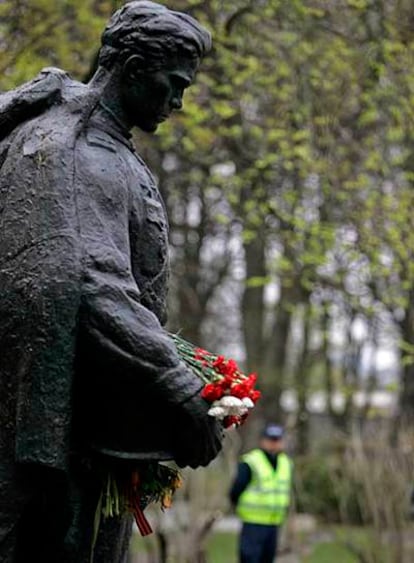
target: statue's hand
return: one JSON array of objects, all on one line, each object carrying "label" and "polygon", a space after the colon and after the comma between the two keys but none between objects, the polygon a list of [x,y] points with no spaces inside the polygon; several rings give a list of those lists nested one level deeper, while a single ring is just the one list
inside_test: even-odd
[{"label": "statue's hand", "polygon": [[207,414],[210,406],[200,395],[196,395],[179,406],[182,410],[178,417],[176,442],[174,455],[176,463],[181,467],[188,466],[195,468],[199,466],[206,466],[215,458],[221,449],[224,433],[222,424],[212,417]]}]

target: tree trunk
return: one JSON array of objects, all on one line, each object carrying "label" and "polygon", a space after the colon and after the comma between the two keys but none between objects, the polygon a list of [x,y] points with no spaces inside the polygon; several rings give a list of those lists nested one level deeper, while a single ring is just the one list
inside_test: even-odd
[{"label": "tree trunk", "polygon": [[295,366],[294,380],[297,393],[298,406],[296,427],[297,435],[297,453],[304,454],[308,451],[309,425],[309,415],[307,407],[307,403],[309,392],[310,367],[309,348],[309,341],[311,329],[311,321],[309,309],[309,305],[305,304],[303,310],[302,347]]},{"label": "tree trunk", "polygon": [[266,275],[266,271],[264,242],[259,233],[255,239],[244,245],[246,269],[246,283],[242,299],[242,316],[243,330],[247,359],[246,363],[248,371],[258,371],[263,363],[263,333],[264,311],[264,280]]},{"label": "tree trunk", "polygon": [[[400,425],[411,425],[414,421],[414,357],[408,358],[406,363],[403,362],[403,367],[401,385],[401,390],[399,400],[399,407]],[[409,300],[409,305],[406,311],[404,320],[401,324],[401,334],[403,342],[407,344],[410,348],[414,347],[414,289],[410,291]],[[413,356],[412,351],[410,356]]]}]

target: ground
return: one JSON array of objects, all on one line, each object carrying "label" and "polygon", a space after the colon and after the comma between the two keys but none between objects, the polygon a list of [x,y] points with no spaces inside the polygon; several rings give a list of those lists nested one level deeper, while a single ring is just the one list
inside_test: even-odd
[{"label": "ground", "polygon": [[[280,552],[275,562],[280,563],[358,563],[362,560],[356,556],[357,551],[371,554],[377,563],[388,563],[393,559],[387,547],[392,546],[393,540],[382,542],[380,546],[376,545],[372,529],[365,527],[342,526],[317,523],[313,518],[300,516],[292,521],[294,524],[289,531],[285,530]],[[219,520],[216,524],[206,543],[206,563],[237,563],[237,542],[239,523],[235,517],[226,517]],[[154,547],[156,543],[156,537],[140,538],[136,532],[133,540],[130,563],[159,563]],[[414,526],[408,526],[404,533],[405,558],[400,563],[411,563],[414,559]],[[167,563],[183,563],[182,556],[176,556],[172,554]],[[372,555],[379,548],[380,556]]]}]

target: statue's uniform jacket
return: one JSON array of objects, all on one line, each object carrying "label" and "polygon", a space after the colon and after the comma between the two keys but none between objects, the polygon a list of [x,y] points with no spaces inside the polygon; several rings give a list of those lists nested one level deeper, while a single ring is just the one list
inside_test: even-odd
[{"label": "statue's uniform jacket", "polygon": [[161,449],[165,446],[157,439],[174,441],[174,407],[199,392],[200,384],[180,363],[174,345],[162,327],[165,320],[166,281],[168,276],[167,221],[162,201],[152,176],[120,128],[104,114],[96,114],[76,132],[80,120],[74,117],[73,108],[59,106],[17,128],[0,146],[1,172],[0,195],[0,355],[1,412],[0,417],[0,470],[5,481],[15,462],[30,462],[66,470],[70,453],[78,447],[94,447],[134,458],[135,452]]}]

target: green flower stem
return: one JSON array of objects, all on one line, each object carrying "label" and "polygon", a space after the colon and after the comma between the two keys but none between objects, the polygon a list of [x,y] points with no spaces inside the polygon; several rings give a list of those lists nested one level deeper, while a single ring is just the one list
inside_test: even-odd
[{"label": "green flower stem", "polygon": [[[209,352],[200,353],[200,349],[182,338],[176,334],[172,334],[169,336],[174,340],[180,359],[192,370],[194,374],[206,384],[211,383],[218,382],[223,379],[223,375],[217,372],[212,365],[218,358],[218,356]],[[241,383],[246,379],[245,375],[239,372],[236,372],[233,378],[234,383]]]}]

